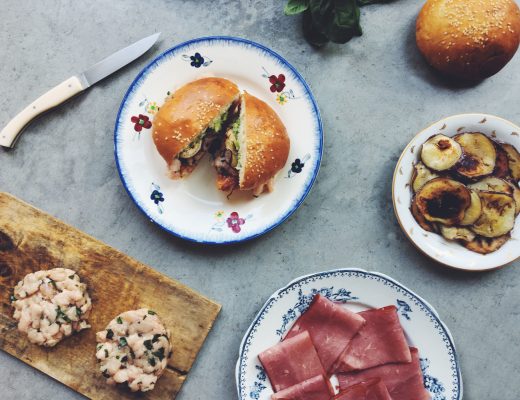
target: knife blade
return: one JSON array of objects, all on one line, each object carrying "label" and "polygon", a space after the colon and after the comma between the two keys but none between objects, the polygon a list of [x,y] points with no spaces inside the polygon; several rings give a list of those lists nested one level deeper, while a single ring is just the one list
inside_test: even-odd
[{"label": "knife blade", "polygon": [[61,104],[67,100],[83,91],[136,59],[142,55],[153,46],[161,34],[157,33],[140,40],[116,52],[77,75],[69,78],[41,96],[23,110],[17,115],[4,127],[0,133],[0,146],[11,148],[14,146],[24,129],[32,120],[41,114]]}]

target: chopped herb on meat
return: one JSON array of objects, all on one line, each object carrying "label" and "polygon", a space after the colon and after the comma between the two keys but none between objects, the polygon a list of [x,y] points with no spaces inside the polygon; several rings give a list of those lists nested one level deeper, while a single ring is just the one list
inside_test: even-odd
[{"label": "chopped herb on meat", "polygon": [[165,350],[162,346],[161,348],[154,352],[151,353],[161,361],[163,360],[165,356],[164,351]]},{"label": "chopped herb on meat", "polygon": [[110,378],[110,374],[106,371],[108,370],[104,370],[102,373],[102,375],[106,378]]},{"label": "chopped herb on meat", "polygon": [[160,334],[155,334],[152,339],[152,343],[156,343],[162,335]]},{"label": "chopped herb on meat", "polygon": [[107,331],[106,338],[110,340],[111,339],[113,338],[114,334],[112,330],[111,329],[107,329]]},{"label": "chopped herb on meat", "polygon": [[125,355],[125,356],[121,358],[121,362],[124,363],[126,363],[128,360],[128,356]]},{"label": "chopped herb on meat", "polygon": [[56,311],[57,313],[57,319],[60,318],[66,322],[69,323],[71,322],[70,318],[59,308],[61,307],[57,307]]},{"label": "chopped herb on meat", "polygon": [[82,312],[80,308],[78,307],[76,307],[76,314],[79,318],[82,314]]},{"label": "chopped herb on meat", "polygon": [[120,324],[124,323],[123,322],[121,317],[118,317],[117,319],[117,323]]},{"label": "chopped herb on meat", "polygon": [[156,361],[154,357],[152,357],[148,359],[148,361],[151,366],[155,366],[156,365]]},{"label": "chopped herb on meat", "polygon": [[49,283],[51,283],[53,287],[57,290],[59,290],[57,285],[55,281],[53,279],[49,278]]},{"label": "chopped herb on meat", "polygon": [[127,346],[128,342],[127,344],[127,339],[125,337],[121,337],[119,341],[119,346],[120,348],[126,346]]},{"label": "chopped herb on meat", "polygon": [[17,298],[13,295],[11,295],[10,298],[10,302],[13,302],[17,300]]},{"label": "chopped herb on meat", "polygon": [[108,358],[109,354],[108,350],[106,349],[104,350],[105,356],[105,358]]},{"label": "chopped herb on meat", "polygon": [[146,348],[146,349],[151,350],[152,350],[153,346],[152,341],[150,340],[145,340],[143,343]]},{"label": "chopped herb on meat", "polygon": [[74,279],[75,275],[73,273],[71,276],[70,274],[68,278],[70,279]]},{"label": "chopped herb on meat", "polygon": [[148,310],[148,314],[151,315],[156,315],[156,312],[152,311],[153,310]]}]

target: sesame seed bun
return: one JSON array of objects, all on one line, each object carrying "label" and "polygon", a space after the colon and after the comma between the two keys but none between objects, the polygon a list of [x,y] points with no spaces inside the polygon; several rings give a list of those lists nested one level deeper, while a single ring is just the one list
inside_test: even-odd
[{"label": "sesame seed bun", "polygon": [[290,147],[290,141],[285,127],[281,120],[274,110],[265,102],[245,92],[242,96],[241,117],[241,131],[239,135],[241,157],[243,165],[240,171],[239,190],[254,190],[268,183],[286,163]]},{"label": "sesame seed bun", "polygon": [[511,60],[518,48],[520,40],[520,11],[514,0],[428,0],[420,12],[416,25],[416,39],[418,47],[429,63],[435,68],[447,75],[466,80],[480,80],[495,74],[499,71]]},{"label": "sesame seed bun", "polygon": [[175,157],[205,130],[212,121],[226,111],[239,95],[239,90],[236,84],[226,79],[220,78],[205,78],[188,83],[177,90],[169,100],[158,111],[153,122],[153,139],[157,149],[169,166]]}]

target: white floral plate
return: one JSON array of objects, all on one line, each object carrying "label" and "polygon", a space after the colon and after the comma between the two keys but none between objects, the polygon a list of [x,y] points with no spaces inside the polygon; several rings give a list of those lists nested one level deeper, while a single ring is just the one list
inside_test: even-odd
[{"label": "white floral plate", "polygon": [[[451,137],[460,132],[481,132],[501,142],[510,143],[520,150],[520,128],[512,123],[496,116],[478,113],[456,115],[445,118],[433,124],[416,135],[404,150],[397,164],[394,174],[392,192],[394,209],[398,220],[404,233],[418,249],[433,259],[445,265],[459,269],[474,271],[482,271],[497,268],[514,261],[520,256],[520,247],[518,243],[520,239],[520,230],[517,226],[511,233],[512,238],[501,248],[494,253],[483,255],[468,250],[459,244],[445,239],[440,235],[428,232],[421,228],[412,215],[410,210],[412,199],[410,183],[413,172],[413,166],[419,159],[421,146],[428,138],[436,134],[441,133]],[[518,218],[516,225],[520,224]]]},{"label": "white floral plate", "polygon": [[390,305],[396,305],[409,344],[418,348],[421,360],[425,387],[431,394],[433,400],[462,400],[463,388],[460,368],[452,336],[432,306],[410,290],[386,275],[357,269],[339,269],[309,275],[298,278],[279,290],[270,297],[255,318],[244,337],[240,346],[239,357],[236,367],[236,383],[240,400],[269,400],[273,392],[268,379],[257,357],[260,352],[276,344],[299,316],[307,309],[314,295],[318,293],[332,300],[344,303],[346,307],[356,312],[371,308],[378,308]]},{"label": "white floral plate", "polygon": [[[120,176],[127,191],[140,210],[165,230],[184,239],[205,243],[229,243],[247,240],[265,233],[285,221],[300,205],[308,193],[317,175],[322,154],[323,140],[322,126],[318,108],[309,87],[296,70],[283,58],[268,48],[247,40],[229,37],[208,37],[188,41],[164,52],[143,69],[128,89],[120,108],[115,125],[115,157]],[[284,122],[291,140],[291,147],[288,162],[277,177],[274,192],[254,199],[248,194],[234,193],[229,199],[215,188],[215,173],[207,157],[203,159],[193,174],[181,181],[173,181],[167,177],[165,163],[156,150],[151,136],[153,116],[169,94],[190,81],[207,76],[216,76],[231,79],[242,89],[262,99],[272,106]]]}]

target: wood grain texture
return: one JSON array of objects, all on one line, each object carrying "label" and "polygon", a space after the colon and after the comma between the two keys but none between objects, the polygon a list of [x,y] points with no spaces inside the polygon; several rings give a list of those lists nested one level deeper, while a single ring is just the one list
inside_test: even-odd
[{"label": "wood grain texture", "polygon": [[[102,400],[117,399],[175,399],[196,357],[220,310],[220,306],[185,286],[163,275],[91,237],[65,224],[6,193],[0,193],[0,348],[30,365],[40,370],[89,398]],[[135,394],[124,388],[107,386],[99,372],[95,357],[95,333],[105,328],[109,321],[122,312],[143,307],[149,308],[157,312],[167,328],[171,331],[173,354],[166,370],[153,391],[142,394]],[[70,268],[78,273],[83,282],[87,283],[93,306],[88,320],[92,327],[63,340],[56,347],[48,349],[31,344],[24,335],[18,332],[9,301],[14,285],[28,273],[57,267]]]}]

